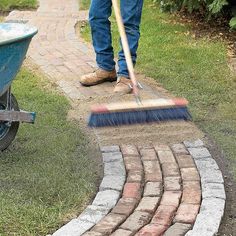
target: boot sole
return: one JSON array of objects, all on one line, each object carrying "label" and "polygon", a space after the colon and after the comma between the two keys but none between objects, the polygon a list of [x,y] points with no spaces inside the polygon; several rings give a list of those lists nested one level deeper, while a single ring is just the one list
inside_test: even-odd
[{"label": "boot sole", "polygon": [[100,84],[106,82],[113,82],[117,80],[117,78],[112,78],[108,79],[110,78],[106,78],[102,80],[100,80],[100,81],[89,84],[85,84],[81,82],[80,82],[83,86],[88,87]]}]

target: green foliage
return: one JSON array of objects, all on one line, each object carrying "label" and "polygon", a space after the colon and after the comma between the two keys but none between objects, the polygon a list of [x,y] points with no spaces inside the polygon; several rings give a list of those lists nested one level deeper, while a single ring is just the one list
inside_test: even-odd
[{"label": "green foliage", "polygon": [[[221,14],[227,12],[231,12],[231,17],[232,17],[236,16],[236,4],[232,2],[234,1],[228,0],[154,0],[154,3],[155,2],[159,1],[160,5],[162,11],[167,11],[172,12],[178,10],[185,9],[189,12],[191,13],[194,11],[199,11],[204,15],[210,17],[216,17]],[[230,24],[231,28],[235,28],[235,19],[233,18],[230,22]],[[224,10],[227,9],[227,11]]]},{"label": "green foliage", "polygon": [[230,26],[232,29],[236,29],[236,17],[233,17],[230,22]]}]

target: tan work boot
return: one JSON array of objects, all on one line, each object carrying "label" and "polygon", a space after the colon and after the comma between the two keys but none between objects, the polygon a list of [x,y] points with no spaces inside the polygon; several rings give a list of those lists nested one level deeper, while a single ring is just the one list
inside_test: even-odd
[{"label": "tan work boot", "polygon": [[115,87],[114,92],[117,93],[124,94],[128,94],[132,92],[132,85],[131,80],[126,78],[127,77],[118,77],[116,86]]},{"label": "tan work boot", "polygon": [[107,71],[100,68],[95,71],[96,72],[91,73],[81,76],[79,80],[82,85],[87,86],[91,86],[99,84],[105,82],[109,81],[110,82],[116,81],[117,75],[115,70],[111,71]]}]

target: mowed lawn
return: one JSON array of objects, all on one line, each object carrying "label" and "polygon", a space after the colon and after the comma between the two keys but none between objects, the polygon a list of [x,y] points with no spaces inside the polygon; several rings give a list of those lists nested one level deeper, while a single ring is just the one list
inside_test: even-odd
[{"label": "mowed lawn", "polygon": [[34,125],[26,124],[21,124],[17,137],[8,150],[0,153],[0,236],[7,236],[12,235],[21,236],[44,235],[51,233],[70,219],[79,214],[89,202],[95,192],[99,175],[98,155],[89,141],[79,128],[78,123],[67,120],[67,114],[70,108],[69,103],[65,97],[57,93],[54,88],[47,83],[45,79],[32,73],[24,68],[19,74],[13,84],[13,92],[18,100],[21,109],[28,111],[37,111],[36,123]]},{"label": "mowed lawn", "polygon": [[[190,103],[190,107],[195,123],[212,138],[213,138],[222,149],[225,155],[232,163],[231,167],[236,179],[236,85],[236,77],[230,70],[228,66],[227,49],[227,43],[219,40],[211,40],[205,37],[196,39],[191,31],[191,26],[178,23],[178,18],[169,14],[160,12],[158,5],[153,4],[153,0],[145,0],[142,20],[140,44],[138,54],[137,70],[153,78],[167,89],[177,96],[182,96],[187,98]],[[113,44],[116,55],[119,49],[118,33],[114,17],[111,17],[113,36]],[[82,29],[83,36],[87,41],[91,41],[90,30],[88,26]]]},{"label": "mowed lawn", "polygon": [[0,3],[0,11],[8,11],[14,9],[27,9],[36,8],[37,6],[37,0],[1,0]]}]

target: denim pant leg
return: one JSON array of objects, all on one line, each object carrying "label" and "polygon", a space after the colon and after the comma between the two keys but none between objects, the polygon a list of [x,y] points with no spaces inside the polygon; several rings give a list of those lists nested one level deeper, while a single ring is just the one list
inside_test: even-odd
[{"label": "denim pant leg", "polygon": [[[124,23],[125,28],[128,40],[132,58],[134,65],[136,64],[137,54],[138,44],[140,36],[140,27],[141,19],[143,4],[143,0],[121,0],[121,12]],[[128,77],[129,75],[125,58],[123,50],[122,49],[119,53],[119,58],[118,63],[119,67],[118,76],[123,76]]]},{"label": "denim pant leg", "polygon": [[111,14],[111,9],[112,5],[111,0],[92,0],[91,2],[89,14],[89,22],[91,27],[92,37],[94,49],[96,53],[96,60],[98,67],[102,68],[102,69],[110,71],[114,69],[115,67],[114,56],[112,44],[111,29],[111,24],[109,20],[109,18]]}]

